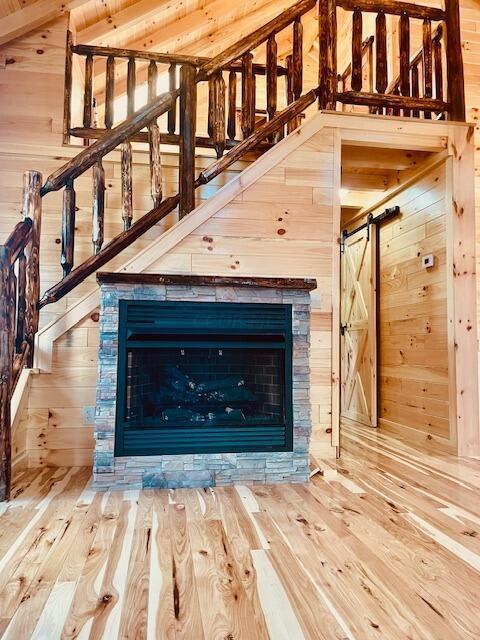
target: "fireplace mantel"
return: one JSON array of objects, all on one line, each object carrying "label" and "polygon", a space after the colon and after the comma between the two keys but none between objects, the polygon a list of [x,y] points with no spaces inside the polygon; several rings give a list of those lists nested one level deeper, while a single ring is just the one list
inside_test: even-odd
[{"label": "fireplace mantel", "polygon": [[[100,327],[99,368],[95,422],[94,484],[97,489],[200,487],[251,483],[306,482],[309,477],[309,448],[311,431],[309,350],[310,344],[310,292],[317,287],[314,279],[160,274],[102,272],[96,275],[100,286]],[[169,358],[174,357],[168,350],[179,348],[182,356],[187,354],[185,365],[193,369],[180,372],[193,376],[193,388],[202,394],[202,381],[197,377],[204,374],[205,367],[188,356],[188,348],[205,348],[196,338],[192,347],[172,346],[171,332],[186,324],[186,341],[205,327],[222,317],[221,310],[236,307],[239,314],[231,313],[223,335],[234,341],[242,319],[241,309],[252,309],[248,322],[259,322],[261,341],[255,344],[246,343],[241,383],[256,397],[247,399],[260,408],[260,413],[241,408],[246,429],[259,427],[258,447],[246,449],[234,444],[240,424],[233,424],[231,433],[219,423],[215,428],[224,429],[231,450],[198,448],[196,452],[185,451],[190,442],[176,453],[170,445],[172,436],[167,425],[159,438],[168,445],[154,446],[156,441],[144,438],[145,446],[127,452],[119,446],[115,436],[123,437],[120,424],[130,419],[138,421],[140,431],[149,428],[151,417],[145,418],[145,412],[136,413],[142,385],[151,385],[157,375],[148,358],[125,364],[125,357],[118,355],[126,348],[139,349],[140,330],[151,340],[147,318],[152,318],[158,335],[166,335],[152,343],[159,354],[155,362],[162,375]],[[276,347],[265,344],[269,339],[263,328],[268,322],[278,322],[273,307],[288,313],[288,330],[285,334],[291,346],[284,352],[289,355],[288,378],[290,407],[284,415],[287,435],[283,445],[278,430],[281,421],[272,422],[271,440],[262,432],[265,415],[274,415],[280,405],[274,403],[276,384],[275,371],[270,370],[274,361],[258,360],[253,354],[255,348],[279,349],[277,330],[272,328]],[[150,309],[147,316],[142,316],[135,332],[125,333],[126,311],[133,304],[134,309]],[[184,416],[178,420],[184,419],[192,413],[190,394],[187,389],[181,399]],[[167,319],[177,312],[177,302],[179,312],[188,306],[190,310],[179,323],[166,325]],[[198,409],[195,414],[196,421],[215,420],[219,414]],[[162,413],[148,414],[154,416],[154,428],[159,429],[157,415],[161,415],[161,421],[172,420],[162,406]],[[147,391],[146,408],[159,401],[153,391]],[[179,422],[178,428],[191,429],[193,441],[198,439],[198,432]],[[128,414],[118,408],[124,394]],[[123,342],[126,335],[133,335],[131,346]],[[231,360],[231,373],[238,374],[234,368],[240,365]],[[225,357],[229,346],[217,354]],[[259,366],[269,367],[263,372],[256,371]],[[191,332],[189,318],[195,318]],[[225,411],[233,411],[229,403]],[[126,374],[130,377],[125,389]]]},{"label": "fireplace mantel", "polygon": [[112,284],[117,283],[121,284],[166,285],[222,286],[296,290],[313,291],[317,286],[316,280],[311,278],[285,278],[263,277],[239,277],[181,274],[162,274],[119,272],[97,272],[97,280],[98,284]]}]

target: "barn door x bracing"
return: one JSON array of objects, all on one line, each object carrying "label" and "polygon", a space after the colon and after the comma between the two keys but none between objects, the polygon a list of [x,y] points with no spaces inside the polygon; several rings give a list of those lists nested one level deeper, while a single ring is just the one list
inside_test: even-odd
[{"label": "barn door x bracing", "polygon": [[377,427],[377,374],[376,341],[376,225],[368,225],[344,239],[344,243],[341,264],[341,415],[368,426]]}]

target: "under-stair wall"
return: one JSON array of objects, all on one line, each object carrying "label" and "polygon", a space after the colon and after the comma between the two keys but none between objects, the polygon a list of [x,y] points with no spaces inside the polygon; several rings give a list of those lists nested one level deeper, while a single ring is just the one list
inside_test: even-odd
[{"label": "under-stair wall", "polygon": [[[338,195],[340,171],[340,146],[332,130],[322,130],[290,154],[157,261],[148,271],[160,273],[170,271],[201,274],[299,277],[315,277],[319,287],[313,294],[311,369],[312,373],[311,399],[313,424],[312,454],[328,458],[333,455],[331,406],[332,396],[332,283],[333,263],[336,256],[339,219]],[[91,463],[93,446],[92,426],[85,423],[84,407],[94,406],[97,375],[98,317],[93,312],[54,344],[52,373],[33,376],[30,396],[27,450],[30,465],[75,465]]]}]

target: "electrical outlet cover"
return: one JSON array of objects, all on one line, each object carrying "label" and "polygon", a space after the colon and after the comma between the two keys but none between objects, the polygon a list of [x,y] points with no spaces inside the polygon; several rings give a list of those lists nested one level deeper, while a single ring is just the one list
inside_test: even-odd
[{"label": "electrical outlet cover", "polygon": [[91,406],[85,406],[82,410],[82,414],[83,424],[86,425],[92,425],[94,424],[95,412],[95,407]]},{"label": "electrical outlet cover", "polygon": [[430,254],[422,256],[422,267],[425,268],[429,268],[434,266],[434,258],[433,254]]}]

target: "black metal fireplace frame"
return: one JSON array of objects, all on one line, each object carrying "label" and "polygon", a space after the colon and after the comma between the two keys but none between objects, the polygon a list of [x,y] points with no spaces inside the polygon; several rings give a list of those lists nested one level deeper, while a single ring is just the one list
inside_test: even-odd
[{"label": "black metal fireplace frame", "polygon": [[[237,453],[242,452],[293,451],[292,330],[292,304],[282,304],[210,302],[178,302],[143,300],[119,300],[118,358],[115,445],[115,456],[135,455],[139,456],[200,453]],[[125,417],[125,393],[127,382],[127,349],[132,348],[165,347],[180,346],[181,335],[184,339],[188,335],[188,347],[219,347],[223,344],[231,348],[263,348],[282,349],[284,356],[284,419],[281,424],[275,424],[206,426],[202,425],[152,428],[131,427]],[[146,335],[151,336],[147,343],[142,337]]]}]

